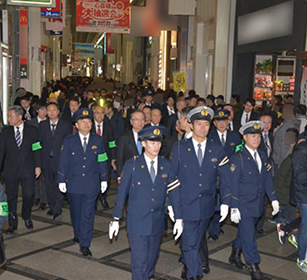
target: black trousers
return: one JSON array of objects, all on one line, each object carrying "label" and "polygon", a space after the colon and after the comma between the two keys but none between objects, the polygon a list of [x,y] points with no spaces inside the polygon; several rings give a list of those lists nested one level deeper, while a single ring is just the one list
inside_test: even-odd
[{"label": "black trousers", "polygon": [[43,170],[44,182],[45,182],[47,198],[47,201],[53,214],[53,215],[57,215],[62,214],[62,207],[64,195],[61,193],[58,187],[57,178],[57,174],[51,171],[45,170]]},{"label": "black trousers", "polygon": [[33,202],[34,196],[34,192],[35,180],[34,175],[33,177],[21,178],[5,178],[5,184],[8,204],[9,218],[9,225],[17,228],[18,223],[17,214],[17,203],[18,197],[19,183],[21,184],[23,201],[22,202],[22,219],[26,220],[30,219],[31,215],[31,210]]}]

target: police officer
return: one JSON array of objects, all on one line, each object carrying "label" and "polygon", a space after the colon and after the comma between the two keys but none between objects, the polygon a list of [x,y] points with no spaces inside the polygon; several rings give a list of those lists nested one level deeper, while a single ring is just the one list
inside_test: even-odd
[{"label": "police officer", "polygon": [[[207,138],[211,123],[214,113],[212,109],[204,106],[195,108],[191,110],[187,117],[193,128],[193,136],[189,139],[178,142],[174,145],[172,153],[172,164],[175,172],[181,184],[181,193],[183,220],[185,228],[181,239],[182,261],[184,265],[181,277],[184,279],[201,279],[204,270],[206,274],[210,271],[208,261],[208,253],[205,235],[209,222],[215,211],[215,199],[217,179],[218,174],[222,171],[221,167],[229,161],[225,155],[223,147],[212,139]],[[221,182],[221,195],[222,199],[221,212],[221,221],[225,219],[228,213],[228,205],[230,201],[230,190],[225,189],[224,178],[222,175]],[[200,252],[203,256],[204,264],[200,257]],[[204,239],[204,244],[200,245]]]},{"label": "police officer", "polygon": [[162,234],[165,228],[165,202],[168,194],[170,203],[175,211],[175,215],[176,221],[174,227],[175,240],[179,238],[183,230],[180,195],[180,184],[176,178],[169,161],[158,155],[162,144],[164,128],[159,126],[142,129],[138,134],[144,148],[145,152],[138,157],[134,157],[126,162],[118,189],[113,216],[115,217],[110,224],[109,235],[110,239],[117,235],[119,230],[119,219],[122,218],[122,214],[127,196],[129,195],[129,199],[127,213],[127,227],[131,250],[131,258],[132,280],[146,280],[154,276],[155,265],[158,257]]},{"label": "police officer", "polygon": [[74,115],[74,119],[78,130],[76,134],[67,136],[64,140],[60,157],[58,171],[58,178],[59,188],[61,192],[67,192],[70,205],[70,211],[71,219],[74,231],[74,242],[78,242],[80,246],[80,252],[85,256],[91,255],[90,247],[94,224],[95,204],[97,195],[100,190],[103,194],[107,188],[107,157],[102,138],[91,132],[93,113],[91,109],[83,108],[77,111]]},{"label": "police officer", "polygon": [[[215,129],[212,130],[209,135],[209,138],[213,139],[216,143],[220,143],[221,146],[223,146],[226,156],[231,157],[235,152],[235,147],[241,143],[241,135],[237,132],[228,130],[230,120],[229,122],[230,111],[223,109],[225,110],[216,110],[215,113],[213,122]],[[220,232],[223,232],[220,225],[219,221],[221,217],[219,212],[220,202],[219,186],[218,186],[216,206],[216,211],[210,222],[209,227],[209,235],[208,239],[218,240]]]},{"label": "police officer", "polygon": [[232,183],[231,208],[231,221],[238,224],[238,233],[233,243],[232,253],[229,258],[229,262],[233,265],[242,270],[246,268],[240,257],[242,251],[249,270],[251,274],[251,279],[254,280],[262,279],[261,272],[259,266],[260,260],[260,256],[257,249],[255,234],[255,225],[262,213],[265,193],[272,202],[273,211],[272,215],[278,214],[279,208],[279,204],[275,192],[272,177],[269,171],[271,167],[267,162],[268,161],[266,153],[258,149],[261,142],[261,135],[263,127],[263,123],[259,121],[249,121],[241,127],[240,132],[243,136],[245,144],[241,150],[230,159],[229,167],[229,173],[230,177],[228,181]]}]

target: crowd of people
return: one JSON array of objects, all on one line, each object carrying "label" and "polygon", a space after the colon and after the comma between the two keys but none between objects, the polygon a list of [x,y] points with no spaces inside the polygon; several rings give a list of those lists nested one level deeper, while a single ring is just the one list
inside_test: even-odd
[{"label": "crowd of people", "polygon": [[[0,163],[2,167],[8,204],[8,234],[18,230],[17,200],[19,184],[22,188],[22,218],[27,228],[32,229],[31,211],[33,204],[51,215],[55,223],[61,222],[63,200],[68,199],[74,234],[73,242],[79,243],[81,253],[85,256],[91,255],[90,247],[97,203],[101,203],[103,209],[109,209],[107,193],[111,182],[118,184],[118,193],[114,210],[114,217],[110,224],[110,238],[118,234],[120,219],[128,196],[127,226],[132,255],[132,279],[148,279],[154,276],[154,269],[158,256],[162,233],[165,229],[165,209],[174,223],[175,238],[180,240],[183,279],[199,279],[210,272],[207,240],[217,240],[223,231],[223,223],[229,212],[231,221],[238,224],[238,234],[233,242],[229,262],[238,269],[250,271],[252,279],[263,279],[259,266],[260,256],[257,250],[256,234],[267,234],[263,228],[269,200],[273,209],[269,222],[276,224],[279,241],[284,244],[287,240],[298,249],[297,266],[307,273],[307,133],[305,129],[307,124],[306,105],[294,103],[293,95],[274,96],[270,103],[257,104],[253,98],[246,98],[242,103],[239,95],[232,95],[230,103],[226,103],[222,95],[216,97],[212,95],[202,98],[193,89],[186,93],[169,90],[154,89],[151,84],[139,85],[132,83],[125,85],[116,84],[112,79],[102,81],[112,85],[112,90],[96,86],[93,78],[67,77],[61,80],[46,83],[40,97],[20,87],[16,92],[17,99],[8,111],[9,126],[3,126],[0,138]],[[245,263],[240,259],[243,252]]]}]

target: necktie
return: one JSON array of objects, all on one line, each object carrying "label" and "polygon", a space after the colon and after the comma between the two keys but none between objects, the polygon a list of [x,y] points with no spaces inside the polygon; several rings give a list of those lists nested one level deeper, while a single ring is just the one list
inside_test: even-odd
[{"label": "necktie", "polygon": [[17,130],[15,135],[16,143],[18,147],[19,149],[21,145],[21,134],[19,128],[20,127],[16,127]]},{"label": "necktie", "polygon": [[255,150],[254,155],[254,160],[256,164],[258,170],[260,173],[259,166],[257,160],[257,153]]},{"label": "necktie", "polygon": [[222,134],[221,137],[221,143],[223,146],[224,148],[225,144],[225,141],[224,134]]},{"label": "necktie", "polygon": [[87,145],[87,140],[86,142],[87,138],[85,136],[83,139],[83,147],[84,153],[86,153]]},{"label": "necktie", "polygon": [[142,145],[140,140],[137,140],[137,149],[140,156],[142,153]]},{"label": "necktie", "polygon": [[100,124],[96,125],[98,126],[97,133],[97,135],[102,136],[101,129],[101,125]]},{"label": "necktie", "polygon": [[51,124],[52,128],[52,130],[51,128],[52,135],[53,137],[55,132],[56,126],[56,124]]},{"label": "necktie", "polygon": [[198,149],[197,156],[199,164],[199,166],[201,166],[203,158],[202,154],[201,145],[202,144],[198,144]]},{"label": "necktie", "polygon": [[245,122],[246,124],[249,120],[248,115],[246,112],[246,117]]},{"label": "necktie", "polygon": [[266,132],[264,135],[264,141],[267,151],[267,155],[269,158],[270,154],[270,145],[268,139],[268,135]]},{"label": "necktie", "polygon": [[153,183],[154,183],[156,175],[155,172],[154,165],[154,161],[153,160],[151,161],[150,174],[151,178]]}]

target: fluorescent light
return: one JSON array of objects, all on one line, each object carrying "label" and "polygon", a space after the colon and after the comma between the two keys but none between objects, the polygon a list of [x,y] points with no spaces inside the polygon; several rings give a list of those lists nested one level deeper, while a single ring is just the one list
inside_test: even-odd
[{"label": "fluorescent light", "polygon": [[97,41],[94,47],[95,49],[97,47],[104,37],[105,35],[105,31]]}]

